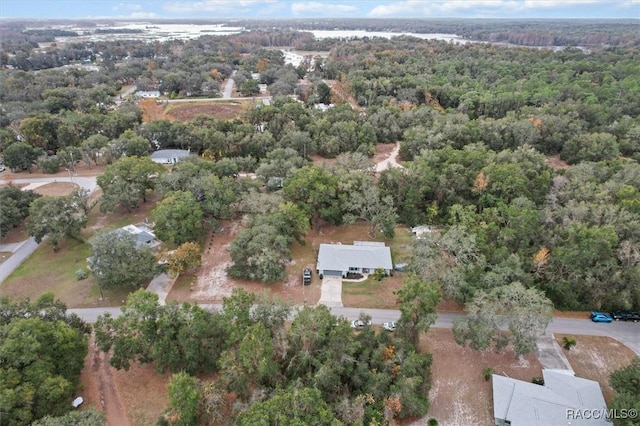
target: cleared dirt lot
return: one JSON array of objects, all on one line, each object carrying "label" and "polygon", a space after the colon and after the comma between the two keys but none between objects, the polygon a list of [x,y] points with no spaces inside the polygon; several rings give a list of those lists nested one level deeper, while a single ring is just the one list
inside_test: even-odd
[{"label": "cleared dirt lot", "polygon": [[421,342],[421,349],[433,354],[432,379],[432,387],[429,397],[431,406],[427,416],[423,419],[410,423],[416,425],[426,425],[429,418],[436,418],[442,426],[493,425],[492,404],[492,388],[491,381],[485,381],[482,375],[484,368],[492,368],[495,373],[530,382],[533,377],[541,376],[542,367],[533,354],[517,359],[512,351],[508,350],[503,354],[496,354],[492,352],[477,352],[467,348],[463,348],[456,344],[451,330],[441,329],[431,329]]}]

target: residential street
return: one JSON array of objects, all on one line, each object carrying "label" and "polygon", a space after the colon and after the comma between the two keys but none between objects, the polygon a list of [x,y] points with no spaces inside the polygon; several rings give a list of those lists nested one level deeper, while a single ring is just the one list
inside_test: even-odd
[{"label": "residential street", "polygon": [[18,248],[14,251],[12,255],[5,260],[0,266],[0,284],[23,262],[35,251],[38,245],[32,237],[27,240],[21,242]]},{"label": "residential street", "polygon": [[[623,322],[603,323],[594,323],[587,318],[583,319],[575,319],[555,317],[547,329],[547,334],[556,333],[569,334],[577,336],[582,335],[607,336],[615,339],[626,345],[640,356],[640,324]],[[379,325],[385,322],[397,320],[400,316],[400,312],[396,310],[370,309],[331,307],[332,313],[337,316],[342,316],[350,320],[357,319],[362,311],[372,317],[373,324]],[[95,322],[98,316],[108,312],[115,317],[122,313],[118,307],[104,308],[68,309],[68,313],[75,313],[84,320],[91,323]],[[456,313],[440,313],[433,328],[452,328],[454,319],[463,315]],[[200,306],[209,309],[221,309],[221,305],[212,305],[204,304]]]}]

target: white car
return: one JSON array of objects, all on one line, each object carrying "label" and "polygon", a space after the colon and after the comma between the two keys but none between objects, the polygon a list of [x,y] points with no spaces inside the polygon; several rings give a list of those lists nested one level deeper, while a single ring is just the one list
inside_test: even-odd
[{"label": "white car", "polygon": [[360,329],[365,327],[371,325],[371,321],[369,321],[365,322],[359,319],[351,322],[351,327],[355,329]]},{"label": "white car", "polygon": [[391,322],[387,322],[383,323],[383,328],[388,331],[392,332],[394,331],[396,327],[396,323],[392,321]]}]

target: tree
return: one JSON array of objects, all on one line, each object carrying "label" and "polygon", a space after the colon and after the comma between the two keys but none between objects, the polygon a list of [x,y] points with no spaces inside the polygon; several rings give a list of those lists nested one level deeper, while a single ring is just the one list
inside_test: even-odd
[{"label": "tree", "polygon": [[11,229],[19,225],[29,215],[29,207],[32,202],[37,199],[40,195],[31,190],[22,191],[19,187],[11,186],[3,186],[0,190],[0,221],[0,237],[4,238]]},{"label": "tree", "polygon": [[150,213],[150,215],[155,224],[154,231],[160,240],[173,244],[179,245],[190,241],[194,241],[198,239],[202,225],[203,215],[201,207],[195,199],[192,193],[184,191],[175,191],[167,194],[156,206]]},{"label": "tree", "polygon": [[256,80],[248,79],[240,84],[239,90],[242,95],[246,97],[256,95],[260,93],[259,82]]},{"label": "tree", "polygon": [[249,389],[266,385],[274,381],[278,370],[272,336],[262,323],[258,322],[247,329],[241,341],[234,345],[222,355],[221,365],[224,373],[224,380],[228,389],[244,398],[249,397]]},{"label": "tree", "polygon": [[146,283],[155,275],[157,268],[157,261],[150,248],[146,246],[137,246],[136,236],[122,229],[113,231],[101,230],[89,241],[92,253],[90,260],[90,267],[101,290],[122,287],[135,289]]},{"label": "tree", "polygon": [[128,296],[126,303],[122,307],[122,315],[115,319],[108,313],[98,318],[94,327],[96,335],[96,344],[104,351],[114,350],[110,362],[115,368],[129,370],[131,362],[155,363],[157,371],[162,373],[166,371],[177,372],[183,371],[189,374],[204,373],[217,371],[220,355],[227,347],[226,340],[229,330],[222,314],[208,312],[197,305],[185,303],[181,305],[171,302],[160,307],[157,294],[144,290],[138,290]]},{"label": "tree", "polygon": [[382,196],[377,188],[373,187],[369,188],[364,187],[361,192],[359,191],[353,192],[349,194],[349,203],[347,209],[348,213],[344,216],[345,223],[354,223],[358,219],[365,220],[369,225],[369,236],[374,238],[380,230],[386,238],[393,238],[395,235],[395,227],[398,216],[391,196]]},{"label": "tree", "polygon": [[237,424],[241,426],[251,426],[259,424],[276,424],[284,426],[305,425],[309,424],[330,426],[336,424],[337,420],[323,399],[321,393],[317,389],[307,388],[299,389],[289,388],[279,392],[274,396],[263,402],[255,403],[237,417]]},{"label": "tree", "polygon": [[169,410],[168,417],[171,424],[179,426],[189,426],[197,424],[199,407],[199,400],[201,396],[198,381],[195,377],[194,377],[183,372],[172,375],[167,386],[169,397]]},{"label": "tree", "polygon": [[289,244],[291,239],[279,233],[275,226],[268,224],[260,224],[247,229],[240,230],[231,244],[230,252],[233,263],[228,272],[234,277],[271,282],[285,280],[285,265],[290,257]]},{"label": "tree", "polygon": [[31,170],[31,167],[34,163],[44,152],[41,148],[35,148],[25,143],[19,142],[7,147],[2,154],[4,162],[9,168],[15,172],[25,170]]},{"label": "tree", "polygon": [[83,157],[83,158],[90,168],[92,160],[97,167],[98,161],[100,151],[108,145],[109,139],[105,136],[100,134],[96,134],[89,137],[84,141],[82,143],[80,147]]},{"label": "tree", "polygon": [[[616,393],[609,407],[619,413],[629,413],[632,409],[637,414],[640,409],[640,358],[636,357],[627,367],[616,370],[610,376],[610,383]],[[631,417],[621,415],[614,419],[615,426],[638,426],[637,416]]]},{"label": "tree", "polygon": [[[512,343],[517,356],[528,354],[536,349],[538,337],[543,334],[553,315],[553,304],[537,289],[526,289],[520,282],[515,282],[508,285],[499,287],[488,292],[480,291],[466,307],[467,315],[455,321],[453,330],[455,341],[463,347],[470,340],[470,347],[475,350],[485,350],[495,343],[495,350],[499,352],[505,348],[508,343]],[[499,328],[503,321],[502,317],[506,317],[509,324],[508,328],[510,332],[509,336],[500,333]]]},{"label": "tree", "polygon": [[162,165],[155,163],[148,157],[124,157],[106,168],[104,174],[98,176],[97,181],[103,192],[100,210],[104,212],[113,211],[119,206],[126,208],[129,212],[134,208],[136,208],[140,200],[146,203],[146,191],[154,189],[157,176],[166,171]]},{"label": "tree", "polygon": [[284,182],[283,189],[287,200],[295,203],[304,211],[308,217],[312,218],[312,225],[315,230],[321,218],[332,223],[339,223],[341,219],[341,209],[337,197],[338,180],[336,176],[317,166],[308,166],[297,170],[287,179]]},{"label": "tree", "polygon": [[97,411],[93,409],[84,409],[80,411],[72,411],[62,416],[56,417],[46,416],[32,423],[31,426],[96,426],[105,425],[106,423],[105,413],[101,411]]},{"label": "tree", "polygon": [[418,347],[420,332],[426,332],[436,319],[436,308],[440,300],[440,292],[439,285],[434,281],[425,282],[417,275],[412,273],[403,279],[403,286],[396,292],[401,313],[398,332],[401,335],[416,348]]},{"label": "tree", "polygon": [[88,196],[88,191],[85,189],[76,189],[68,196],[51,197],[47,196],[36,199],[29,208],[30,216],[27,226],[28,234],[34,237],[36,242],[40,243],[46,235],[48,241],[52,245],[54,252],[58,252],[60,242],[65,238],[78,236],[82,228],[86,225],[88,208],[87,204]]},{"label": "tree", "polygon": [[175,274],[180,274],[186,271],[193,270],[201,265],[201,248],[197,243],[191,242],[186,242],[173,251],[164,256],[166,260],[168,269]]},{"label": "tree", "polygon": [[60,416],[71,410],[70,399],[77,392],[81,370],[88,350],[86,325],[76,318],[66,317],[66,307],[59,302],[54,302],[52,294],[47,294],[32,305],[29,301],[15,305],[4,298],[0,299],[0,307],[3,314],[0,318],[0,395],[1,400],[0,415],[3,425],[24,425],[47,415]]}]

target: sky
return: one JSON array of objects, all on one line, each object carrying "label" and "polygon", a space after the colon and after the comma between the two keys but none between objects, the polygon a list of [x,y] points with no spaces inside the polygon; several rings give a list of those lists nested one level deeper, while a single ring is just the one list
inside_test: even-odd
[{"label": "sky", "polygon": [[128,19],[239,19],[366,18],[517,18],[528,19],[537,18],[562,19],[585,18],[640,18],[640,0],[347,0],[199,0],[195,1],[187,0],[0,0],[0,18],[61,19],[109,18]]}]

